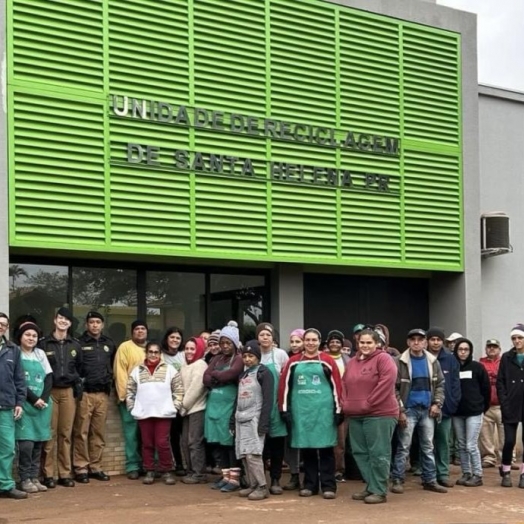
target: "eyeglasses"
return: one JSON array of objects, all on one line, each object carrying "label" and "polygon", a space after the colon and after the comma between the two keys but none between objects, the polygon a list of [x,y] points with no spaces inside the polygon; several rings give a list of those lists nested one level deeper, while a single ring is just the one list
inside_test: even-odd
[{"label": "eyeglasses", "polygon": [[469,352],[470,350],[470,348],[469,347],[463,348],[465,347],[460,347],[456,349],[458,350],[456,351]]},{"label": "eyeglasses", "polygon": [[160,353],[160,351],[147,351],[148,354],[153,355],[159,355]]},{"label": "eyeglasses", "polygon": [[5,329],[9,327],[9,324],[5,322],[0,322],[0,327]]}]

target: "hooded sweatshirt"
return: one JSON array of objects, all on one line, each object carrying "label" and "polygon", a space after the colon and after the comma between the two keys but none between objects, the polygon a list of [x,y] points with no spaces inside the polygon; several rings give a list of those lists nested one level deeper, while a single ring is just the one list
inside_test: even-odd
[{"label": "hooded sweatshirt", "polygon": [[194,357],[190,363],[186,361],[186,365],[181,368],[180,372],[184,389],[184,395],[180,412],[181,416],[190,415],[205,410],[207,398],[208,390],[204,385],[203,378],[205,372],[208,366],[203,358],[205,353],[205,340],[196,337],[188,339],[196,344],[196,349]]},{"label": "hooded sweatshirt", "polygon": [[399,406],[395,392],[395,386],[397,378],[397,366],[394,360],[385,352],[377,350],[364,359],[360,359],[362,355],[360,351],[349,362],[342,380],[342,408],[345,415],[352,417],[374,416],[399,418]]},{"label": "hooded sweatshirt", "polygon": [[[454,353],[460,365],[461,399],[454,416],[466,416],[464,417],[477,416],[485,412],[490,408],[491,389],[489,377],[483,365],[473,360],[473,344],[467,338],[461,338],[456,341]],[[458,359],[457,349],[460,344],[466,342],[470,347],[470,352],[466,360],[463,362]]]}]

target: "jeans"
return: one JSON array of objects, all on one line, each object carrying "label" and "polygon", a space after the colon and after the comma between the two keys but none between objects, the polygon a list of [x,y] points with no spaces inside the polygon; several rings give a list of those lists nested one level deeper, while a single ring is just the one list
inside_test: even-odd
[{"label": "jeans", "polygon": [[406,409],[407,425],[405,428],[399,428],[398,434],[399,438],[398,445],[393,464],[391,475],[393,480],[397,480],[404,481],[405,476],[406,462],[409,455],[412,438],[416,427],[419,439],[422,463],[421,461],[422,472],[421,479],[423,483],[432,483],[436,482],[436,468],[433,447],[433,442],[435,427],[435,420],[429,416],[429,408],[416,407]]},{"label": "jeans", "polygon": [[43,447],[43,442],[26,440],[17,440],[18,448],[18,457],[19,461],[18,466],[18,470],[21,482],[22,481],[38,478],[39,474],[41,458],[41,454]]},{"label": "jeans", "polygon": [[453,426],[457,437],[462,473],[464,474],[468,473],[473,475],[482,476],[481,454],[479,450],[478,441],[484,415],[480,415],[467,417],[463,416],[453,416]]}]

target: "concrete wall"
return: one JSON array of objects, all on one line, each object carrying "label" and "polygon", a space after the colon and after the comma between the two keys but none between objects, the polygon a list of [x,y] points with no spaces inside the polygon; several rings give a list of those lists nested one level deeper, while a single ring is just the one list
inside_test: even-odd
[{"label": "concrete wall", "polygon": [[480,134],[481,212],[502,211],[510,216],[510,241],[513,247],[513,253],[482,259],[482,339],[498,338],[505,350],[511,347],[509,333],[515,323],[524,321],[524,304],[521,297],[521,292],[524,288],[524,236],[521,229],[524,222],[524,93],[518,93],[480,85],[479,92]]}]

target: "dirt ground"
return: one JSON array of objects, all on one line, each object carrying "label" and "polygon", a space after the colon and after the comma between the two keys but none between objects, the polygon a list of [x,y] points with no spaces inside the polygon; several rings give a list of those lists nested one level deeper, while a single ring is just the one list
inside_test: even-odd
[{"label": "dirt ground", "polygon": [[[354,481],[339,484],[338,499],[330,501],[317,496],[309,498],[298,498],[298,492],[287,492],[282,496],[273,496],[263,502],[249,502],[238,497],[238,493],[224,494],[211,490],[208,485],[187,486],[179,482],[174,486],[165,486],[159,480],[153,486],[145,486],[139,481],[130,481],[122,476],[112,478],[110,482],[104,483],[92,480],[89,485],[78,485],[74,489],[59,487],[46,493],[29,496],[31,500],[17,501],[0,498],[0,524],[26,523],[127,524],[134,522],[146,522],[150,524],[173,522],[199,524],[278,524],[282,523],[327,524],[344,523],[375,524],[418,523],[511,523],[524,522],[524,490],[501,488],[497,470],[485,470],[484,486],[479,488],[454,487],[446,494],[437,494],[423,491],[417,477],[408,476],[405,495],[389,495],[387,504],[373,506],[351,500],[351,494],[362,489],[363,483]],[[459,478],[459,468],[452,466],[453,478]],[[512,473],[514,485],[518,483],[518,471]]]}]

